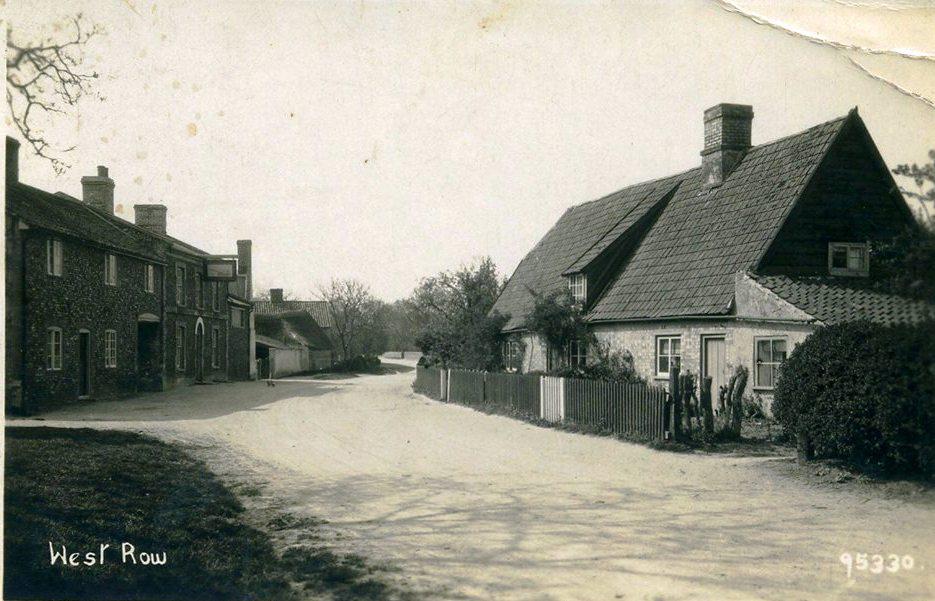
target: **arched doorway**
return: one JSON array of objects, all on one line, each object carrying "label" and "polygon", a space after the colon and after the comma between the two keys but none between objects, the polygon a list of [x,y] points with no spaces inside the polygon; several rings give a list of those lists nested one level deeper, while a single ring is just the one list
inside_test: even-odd
[{"label": "arched doorway", "polygon": [[202,319],[198,318],[195,328],[195,380],[198,382],[204,382],[204,366],[205,344],[204,335],[205,327]]}]

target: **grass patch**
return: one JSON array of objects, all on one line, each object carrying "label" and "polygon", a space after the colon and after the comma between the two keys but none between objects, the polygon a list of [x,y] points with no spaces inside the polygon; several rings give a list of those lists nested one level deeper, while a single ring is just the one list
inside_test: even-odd
[{"label": "grass patch", "polygon": [[619,440],[644,445],[657,450],[678,453],[704,452],[756,456],[787,455],[793,451],[782,436],[781,426],[765,420],[744,419],[741,439],[732,440],[720,440],[709,444],[700,440],[700,432],[696,427],[694,439],[677,441],[663,441],[636,434],[616,433],[599,426],[581,424],[568,420],[561,422],[553,422],[494,403],[486,403],[472,404],[451,402],[487,414],[504,416],[523,421],[536,426],[569,432],[604,437],[609,437]]},{"label": "grass patch", "polygon": [[[372,599],[401,598],[399,592],[371,577],[377,571],[357,556],[340,557],[316,548],[287,551],[284,556],[278,556],[267,534],[246,523],[243,508],[236,496],[199,462],[172,445],[129,432],[44,428],[6,428],[6,477],[4,561],[4,592],[7,599],[185,600],[214,599],[265,600],[296,599],[303,588],[329,593],[338,599],[367,598]],[[50,565],[49,541],[60,552],[62,544],[82,562],[88,553],[98,554],[101,544],[109,544],[103,564],[74,566]],[[133,544],[139,561],[141,551],[166,554],[166,565],[136,565],[122,561],[121,543]],[[316,526],[314,522],[298,524],[279,517],[274,526]],[[244,494],[259,494],[259,489],[251,489]]]}]

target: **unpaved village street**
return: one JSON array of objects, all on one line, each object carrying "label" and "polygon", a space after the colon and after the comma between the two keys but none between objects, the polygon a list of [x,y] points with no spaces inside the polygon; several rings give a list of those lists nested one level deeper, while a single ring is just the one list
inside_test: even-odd
[{"label": "unpaved village street", "polygon": [[[182,388],[129,401],[81,405],[51,414],[35,424],[125,428],[211,449],[205,460],[219,473],[231,473],[231,465],[250,464],[263,492],[292,512],[319,517],[335,546],[400,568],[399,576],[430,597],[488,599],[935,599],[935,513],[930,505],[890,499],[863,486],[832,490],[785,476],[778,459],[667,453],[608,439],[561,432],[430,400],[411,392],[412,370],[395,374],[330,380],[279,381],[274,388],[255,382]],[[878,574],[858,572],[849,580],[838,557],[844,552],[913,555],[913,570]]]}]

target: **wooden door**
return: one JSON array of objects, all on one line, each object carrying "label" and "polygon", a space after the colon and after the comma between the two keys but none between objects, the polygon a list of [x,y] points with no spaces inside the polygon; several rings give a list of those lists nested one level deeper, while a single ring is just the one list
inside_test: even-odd
[{"label": "wooden door", "polygon": [[204,336],[204,331],[203,327],[199,328],[196,327],[196,375],[195,373],[196,381],[200,382],[204,380],[204,355],[205,351]]},{"label": "wooden door", "polygon": [[712,405],[717,409],[717,402],[720,386],[726,386],[728,382],[728,378],[726,362],[726,343],[724,337],[704,337],[703,342],[702,377],[712,377],[712,385],[711,389],[712,397]]},{"label": "wooden door", "polygon": [[78,350],[79,362],[78,394],[79,398],[86,398],[90,396],[91,386],[91,363],[90,332],[79,332],[79,346]]}]

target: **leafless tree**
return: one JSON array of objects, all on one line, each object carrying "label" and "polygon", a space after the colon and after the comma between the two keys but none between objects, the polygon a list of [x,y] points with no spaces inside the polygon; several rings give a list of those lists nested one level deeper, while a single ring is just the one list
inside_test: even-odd
[{"label": "leafless tree", "polygon": [[56,116],[66,114],[76,106],[81,98],[94,92],[92,83],[99,75],[95,72],[87,72],[81,69],[86,44],[95,36],[103,33],[103,29],[96,25],[90,25],[80,12],[69,20],[68,29],[73,30],[64,39],[56,39],[57,34],[35,42],[27,42],[17,38],[8,22],[6,64],[7,98],[12,120],[20,134],[39,156],[49,160],[58,174],[70,167],[57,155],[71,151],[74,147],[56,148],[48,138],[43,123]]},{"label": "leafless tree", "polygon": [[902,164],[893,169],[893,173],[911,179],[917,187],[916,191],[901,187],[902,194],[917,201],[919,205],[919,217],[921,222],[931,230],[935,230],[935,149],[929,151],[928,155],[930,162],[919,165],[915,163],[911,164]]},{"label": "leafless tree", "polygon": [[366,284],[352,279],[333,279],[328,283],[318,287],[318,293],[322,300],[328,303],[332,319],[334,323],[332,330],[337,342],[341,345],[342,359],[348,359],[360,349],[360,339],[364,331],[369,330],[370,326],[372,309],[376,303]]}]

